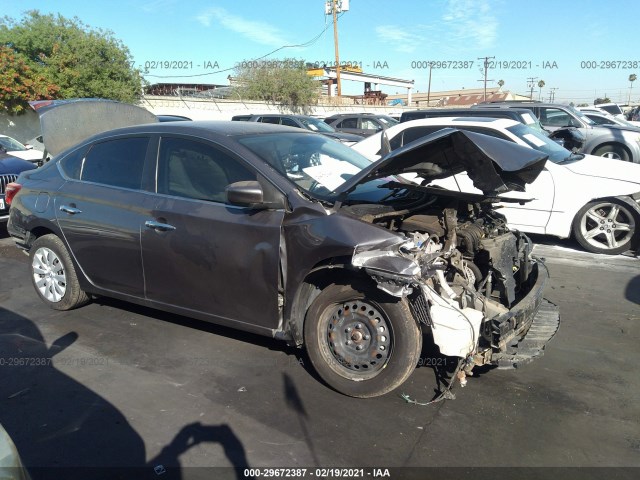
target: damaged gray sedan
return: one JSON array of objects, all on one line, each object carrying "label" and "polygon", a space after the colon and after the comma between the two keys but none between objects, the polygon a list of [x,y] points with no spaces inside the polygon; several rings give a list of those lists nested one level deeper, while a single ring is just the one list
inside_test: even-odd
[{"label": "damaged gray sedan", "polygon": [[[476,365],[516,366],[538,355],[559,326],[557,308],[542,298],[548,275],[543,264],[531,255],[532,244],[525,235],[508,230],[503,216],[491,207],[499,195],[534,181],[547,159],[540,152],[479,134],[447,129],[400,148],[374,164],[336,141],[297,129],[240,122],[182,122],[134,126],[102,133],[63,151],[41,169],[23,173],[11,187],[9,233],[30,256],[30,276],[39,297],[52,308],[66,310],[82,306],[94,295],[109,296],[275,338],[306,349],[315,369],[331,388],[353,397],[374,397],[394,390],[409,377],[419,361],[424,337],[434,341],[442,354],[460,358],[460,380]],[[429,181],[466,171],[484,195],[466,194],[429,186]],[[423,177],[422,185],[404,180],[403,173]]]}]

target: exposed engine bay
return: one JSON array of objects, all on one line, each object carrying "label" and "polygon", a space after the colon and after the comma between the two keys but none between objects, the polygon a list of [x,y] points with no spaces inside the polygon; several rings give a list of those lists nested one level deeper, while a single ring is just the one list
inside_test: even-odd
[{"label": "exposed engine bay", "polygon": [[365,221],[399,233],[403,239],[402,243],[385,247],[361,245],[353,252],[352,265],[364,269],[376,282],[378,287],[392,296],[408,298],[414,317],[422,324],[430,328],[435,342],[443,355],[460,357],[467,360],[469,373],[473,365],[491,363],[492,353],[506,350],[508,344],[514,337],[524,335],[529,325],[520,325],[511,308],[530,292],[537,277],[538,263],[531,256],[532,244],[526,235],[509,230],[503,216],[496,211],[491,199],[474,202],[456,192],[442,191],[426,187],[414,187],[403,201],[392,204],[354,204],[342,206],[341,211]]}]

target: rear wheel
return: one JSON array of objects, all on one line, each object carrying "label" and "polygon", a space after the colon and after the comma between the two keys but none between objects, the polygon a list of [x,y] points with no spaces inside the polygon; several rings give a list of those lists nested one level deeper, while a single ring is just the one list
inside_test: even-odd
[{"label": "rear wheel", "polygon": [[325,382],[338,391],[349,396],[362,398],[379,396],[391,391],[406,381],[416,367],[421,352],[422,342],[421,332],[411,314],[406,300],[389,296],[371,286],[330,285],[323,290],[308,310],[304,327],[304,338],[309,357],[315,369]]},{"label": "rear wheel", "polygon": [[627,161],[631,161],[630,155],[625,148],[619,145],[605,145],[593,151],[592,154],[596,156],[600,156],[613,159]]},{"label": "rear wheel", "polygon": [[573,232],[580,245],[590,252],[609,254],[618,254],[628,250],[636,233],[636,217],[629,207],[623,203],[616,200],[601,200],[588,203],[577,214],[573,223]]},{"label": "rear wheel", "polygon": [[52,308],[58,310],[69,310],[85,304],[90,300],[87,294],[81,290],[74,267],[67,249],[59,238],[52,234],[39,237],[33,244],[30,250],[31,270],[33,285],[43,302]]}]

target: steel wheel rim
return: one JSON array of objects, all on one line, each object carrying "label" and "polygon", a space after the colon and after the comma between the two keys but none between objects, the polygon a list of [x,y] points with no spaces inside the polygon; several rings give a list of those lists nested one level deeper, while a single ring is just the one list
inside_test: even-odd
[{"label": "steel wheel rim", "polygon": [[635,230],[635,222],[633,214],[623,206],[609,202],[602,202],[591,207],[582,217],[580,223],[580,232],[583,238],[591,245],[600,249],[611,250],[622,246],[631,240]]},{"label": "steel wheel rim", "polygon": [[36,251],[33,257],[32,268],[34,283],[37,289],[46,300],[53,303],[59,303],[65,295],[67,282],[65,269],[59,257],[51,249],[44,247],[39,247]]},{"label": "steel wheel rim", "polygon": [[337,373],[346,378],[352,378],[356,376],[361,380],[372,378],[379,374],[388,363],[393,349],[393,333],[386,317],[377,307],[361,300],[352,300],[344,303],[331,305],[325,312],[325,346],[328,354],[329,366]]}]

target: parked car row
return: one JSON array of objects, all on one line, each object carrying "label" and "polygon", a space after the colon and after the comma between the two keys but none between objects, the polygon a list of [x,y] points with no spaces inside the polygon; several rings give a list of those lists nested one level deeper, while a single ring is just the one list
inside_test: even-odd
[{"label": "parked car row", "polygon": [[[535,129],[513,120],[466,117],[447,117],[404,122],[384,132],[392,151],[445,128],[452,128],[480,133],[512,142],[548,154],[549,160],[543,172],[522,192],[512,192],[508,196],[531,200],[521,204],[509,203],[502,205],[501,211],[506,217],[510,226],[524,232],[542,234],[565,238],[573,235],[583,248],[591,252],[613,254],[622,253],[637,244],[640,219],[640,165],[612,159],[574,153],[562,147]],[[468,176],[468,172],[461,172],[435,183],[450,190],[474,193],[480,193]],[[353,147],[372,161],[378,160],[382,153],[382,133],[364,140]]]},{"label": "parked car row", "polygon": [[326,123],[319,119],[312,117],[303,115],[271,114],[263,114],[259,115],[239,115],[232,117],[232,121],[243,121],[264,123],[289,126],[291,127],[300,128],[321,134],[325,136],[339,141],[349,146],[353,145],[362,139],[362,136],[338,131]]},{"label": "parked car row", "polygon": [[0,153],[5,153],[18,158],[29,161],[36,164],[41,163],[43,160],[45,155],[41,150],[34,149],[32,145],[26,144],[26,145],[9,136],[0,134]]},{"label": "parked car row", "polygon": [[585,143],[580,151],[587,154],[640,163],[640,130],[634,127],[627,127],[619,125],[597,125],[582,112],[568,105],[553,104],[530,101],[509,101],[507,102],[499,102],[483,103],[470,108],[527,108],[533,112],[544,128],[552,132],[562,128],[571,127],[578,129],[585,138]]}]

